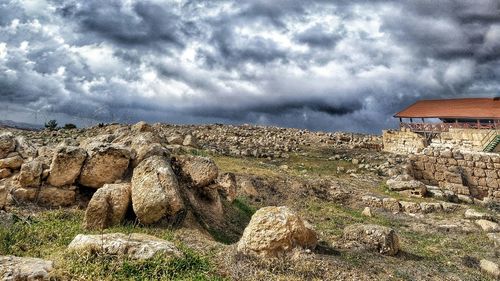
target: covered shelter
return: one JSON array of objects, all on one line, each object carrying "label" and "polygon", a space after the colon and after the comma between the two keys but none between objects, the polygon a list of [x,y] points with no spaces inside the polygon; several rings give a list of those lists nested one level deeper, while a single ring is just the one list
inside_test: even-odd
[{"label": "covered shelter", "polygon": [[[393,116],[400,119],[400,128],[405,128],[414,132],[433,133],[446,132],[451,128],[474,129],[500,129],[500,98],[464,98],[460,99],[422,100],[421,99]],[[439,120],[442,122],[432,122],[432,120]]]}]

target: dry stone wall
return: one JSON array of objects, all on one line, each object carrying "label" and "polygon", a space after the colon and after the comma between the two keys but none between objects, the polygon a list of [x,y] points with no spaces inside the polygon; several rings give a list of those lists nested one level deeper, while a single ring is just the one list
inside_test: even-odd
[{"label": "dry stone wall", "polygon": [[412,132],[408,130],[383,130],[383,150],[389,152],[398,154],[402,154],[415,153],[419,152],[426,147],[426,142],[425,138],[421,135]]},{"label": "dry stone wall", "polygon": [[451,191],[459,195],[466,196],[482,200],[488,198],[500,203],[500,155],[496,153],[468,152],[463,152],[458,149],[444,149],[429,147],[424,149],[421,153],[413,154],[409,156],[414,178],[427,184],[439,186],[442,189]]}]

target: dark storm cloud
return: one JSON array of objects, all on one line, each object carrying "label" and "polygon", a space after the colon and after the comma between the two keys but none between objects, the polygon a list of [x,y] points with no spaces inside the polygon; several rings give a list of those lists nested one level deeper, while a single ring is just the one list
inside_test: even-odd
[{"label": "dark storm cloud", "polygon": [[335,33],[326,31],[324,26],[316,25],[312,27],[298,34],[297,34],[296,38],[299,42],[307,44],[313,47],[330,48],[334,46],[336,42],[342,39],[342,33]]},{"label": "dark storm cloud", "polygon": [[[75,2],[61,6],[58,10],[62,16],[77,21],[83,32],[92,32],[107,39],[126,45],[140,46],[161,43],[169,44],[180,47],[184,45],[184,35],[188,32],[194,32],[195,26],[187,22],[183,22],[180,16],[176,14],[167,7],[149,2],[138,2],[129,7],[124,7],[124,1],[117,0],[105,1],[90,0],[90,1]],[[131,11],[123,12],[128,9]]]},{"label": "dark storm cloud", "polygon": [[235,1],[112,0],[108,1],[44,0],[22,1],[7,0],[0,3],[0,97],[4,103],[33,112],[62,113],[85,119],[132,122],[142,119],[152,121],[254,123],[326,130],[343,129],[376,132],[385,127],[395,125],[392,114],[418,99],[472,96],[494,96],[500,94],[500,9],[498,0],[425,0],[333,1],[265,0]]}]

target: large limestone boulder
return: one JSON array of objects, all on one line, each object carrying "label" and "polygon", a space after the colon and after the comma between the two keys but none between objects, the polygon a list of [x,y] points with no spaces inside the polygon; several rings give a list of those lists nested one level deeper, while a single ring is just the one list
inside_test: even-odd
[{"label": "large limestone boulder", "polygon": [[122,184],[106,184],[95,192],[87,207],[84,220],[84,227],[87,229],[104,229],[113,225],[119,224],[125,217],[126,213],[131,201],[131,185],[127,182]]},{"label": "large limestone boulder", "polygon": [[39,204],[52,207],[56,207],[69,206],[75,204],[76,200],[76,186],[65,187],[63,188],[59,187],[47,186],[42,186],[38,194],[37,200]]},{"label": "large limestone boulder", "polygon": [[388,187],[392,191],[396,191],[405,194],[409,196],[418,197],[422,197],[426,195],[427,189],[425,184],[419,181],[415,180],[411,178],[407,175],[398,175],[398,176],[390,179],[386,182]]},{"label": "large limestone boulder", "polygon": [[266,257],[273,257],[278,256],[291,250],[296,247],[309,248],[314,248],[317,243],[317,236],[311,225],[304,221],[296,214],[286,207],[265,207],[260,209],[253,215],[249,224],[245,229],[243,234],[237,246],[238,252],[247,255]]},{"label": "large limestone boulder", "polygon": [[399,242],[399,237],[393,229],[386,227],[378,225],[366,224],[356,224],[348,226],[344,229],[343,236],[344,240],[351,242],[359,243],[371,250],[375,250],[382,254],[389,255],[396,255],[398,252],[400,247]]},{"label": "large limestone boulder", "polygon": [[87,159],[84,164],[79,179],[79,181],[82,185],[95,188],[99,188],[108,183],[113,183],[123,177],[128,167],[131,154],[130,150],[120,145],[112,144],[95,143],[89,146]]},{"label": "large limestone boulder", "polygon": [[152,156],[157,155],[159,156],[170,157],[169,151],[160,144],[158,138],[151,133],[147,132],[149,133],[144,133],[140,134],[132,139],[131,143],[131,147],[134,154],[132,161],[132,167],[137,167],[137,165],[145,159]]},{"label": "large limestone boulder", "polygon": [[179,190],[179,185],[176,177],[167,159],[161,156],[153,156],[144,160],[134,169],[132,179],[132,190],[131,194],[133,210],[142,224],[151,224],[157,222],[167,216],[174,216],[184,209],[184,205]]},{"label": "large limestone boulder", "polygon": [[182,252],[171,242],[157,238],[156,237],[144,234],[134,233],[128,235],[120,233],[112,233],[110,234],[87,235],[81,234],[77,235],[69,245],[68,249],[79,252],[84,252],[89,251],[103,254],[128,256],[129,258],[142,260],[152,258],[155,254],[160,254],[164,256],[177,257],[182,257]]},{"label": "large limestone boulder", "polygon": [[49,280],[49,274],[53,269],[53,263],[54,262],[36,258],[23,257],[9,256],[0,256],[0,280],[11,280],[15,281],[20,280]]},{"label": "large limestone boulder", "polygon": [[20,154],[22,158],[26,159],[31,160],[37,157],[37,149],[26,137],[22,136],[18,136],[14,139],[16,139],[16,151]]},{"label": "large limestone boulder", "polygon": [[13,155],[15,156],[4,158],[5,159],[0,159],[0,168],[6,168],[14,170],[18,170],[22,165],[24,161],[19,155]]},{"label": "large limestone boulder", "polygon": [[71,146],[64,146],[59,148],[55,151],[50,167],[50,174],[47,180],[52,186],[60,186],[69,185],[73,184],[79,175],[84,162],[87,156],[87,152],[83,148]]},{"label": "large limestone boulder", "polygon": [[25,163],[21,166],[21,168],[20,172],[18,176],[18,181],[21,187],[39,187],[41,183],[41,175],[43,171],[43,163],[37,160],[33,160],[33,161]]},{"label": "large limestone boulder", "polygon": [[190,179],[195,187],[204,187],[209,185],[217,179],[218,175],[218,167],[212,159],[206,157],[192,156],[181,156],[177,162],[183,175]]},{"label": "large limestone boulder", "polygon": [[10,133],[4,133],[0,134],[0,159],[7,157],[10,153],[15,151],[16,145],[15,139],[13,135]]}]

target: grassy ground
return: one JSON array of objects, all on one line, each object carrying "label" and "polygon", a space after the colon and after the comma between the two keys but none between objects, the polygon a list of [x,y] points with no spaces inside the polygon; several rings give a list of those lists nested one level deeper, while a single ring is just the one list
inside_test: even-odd
[{"label": "grassy ground", "polygon": [[[102,232],[88,232],[81,227],[84,212],[80,210],[54,210],[40,213],[33,217],[25,219],[19,219],[11,226],[0,226],[0,255],[10,255],[35,257],[52,260],[56,263],[57,268],[53,274],[54,279],[71,280],[223,280],[215,274],[215,270],[210,254],[202,254],[189,248],[181,242],[174,239],[173,231],[164,228],[146,227],[139,227],[131,223],[107,229]],[[136,261],[121,257],[88,253],[82,254],[67,251],[66,247],[78,233],[112,233],[114,232],[131,233],[144,233],[175,242],[184,253],[184,257],[171,259],[158,256],[146,261]]]},{"label": "grassy ground", "polygon": [[[426,215],[423,219],[402,214],[396,215],[374,209],[374,217],[363,216],[358,204],[323,199],[313,195],[297,193],[288,186],[289,180],[302,180],[319,179],[332,180],[345,189],[352,191],[373,193],[408,201],[433,201],[429,199],[409,199],[389,190],[382,184],[383,180],[364,171],[358,171],[361,179],[352,178],[344,174],[337,174],[337,166],[348,170],[356,167],[350,162],[339,160],[328,160],[336,151],[317,151],[305,155],[291,154],[289,159],[275,160],[210,155],[197,149],[190,154],[212,157],[222,171],[257,176],[265,180],[288,179],[281,185],[272,185],[273,191],[285,194],[283,201],[276,203],[292,207],[313,224],[319,233],[320,247],[313,253],[295,252],[281,259],[268,261],[250,259],[234,255],[234,243],[238,239],[221,229],[207,229],[213,239],[226,245],[215,249],[201,251],[185,239],[179,239],[179,231],[158,227],[140,227],[131,222],[105,230],[104,233],[120,232],[125,233],[138,232],[148,234],[174,242],[184,253],[184,258],[168,259],[158,256],[147,261],[134,261],[126,258],[92,254],[78,254],[65,251],[66,247],[78,233],[101,233],[84,231],[81,226],[83,210],[55,210],[41,212],[27,219],[19,219],[12,227],[0,226],[0,255],[11,255],[37,257],[56,261],[56,268],[53,279],[100,280],[326,280],[488,280],[478,269],[479,260],[483,258],[498,260],[498,254],[492,243],[482,232],[464,233],[459,231],[451,233],[439,231],[428,218],[443,221],[459,218],[459,214]],[[354,223],[368,223],[394,227],[400,238],[402,252],[393,258],[371,252],[346,249],[339,246],[344,227]],[[234,225],[243,229],[258,208],[270,204],[265,198],[273,195],[262,192],[263,201],[254,201],[242,195],[229,206],[233,213]],[[374,178],[373,182],[362,181]],[[201,240],[206,244],[208,240]]]}]

